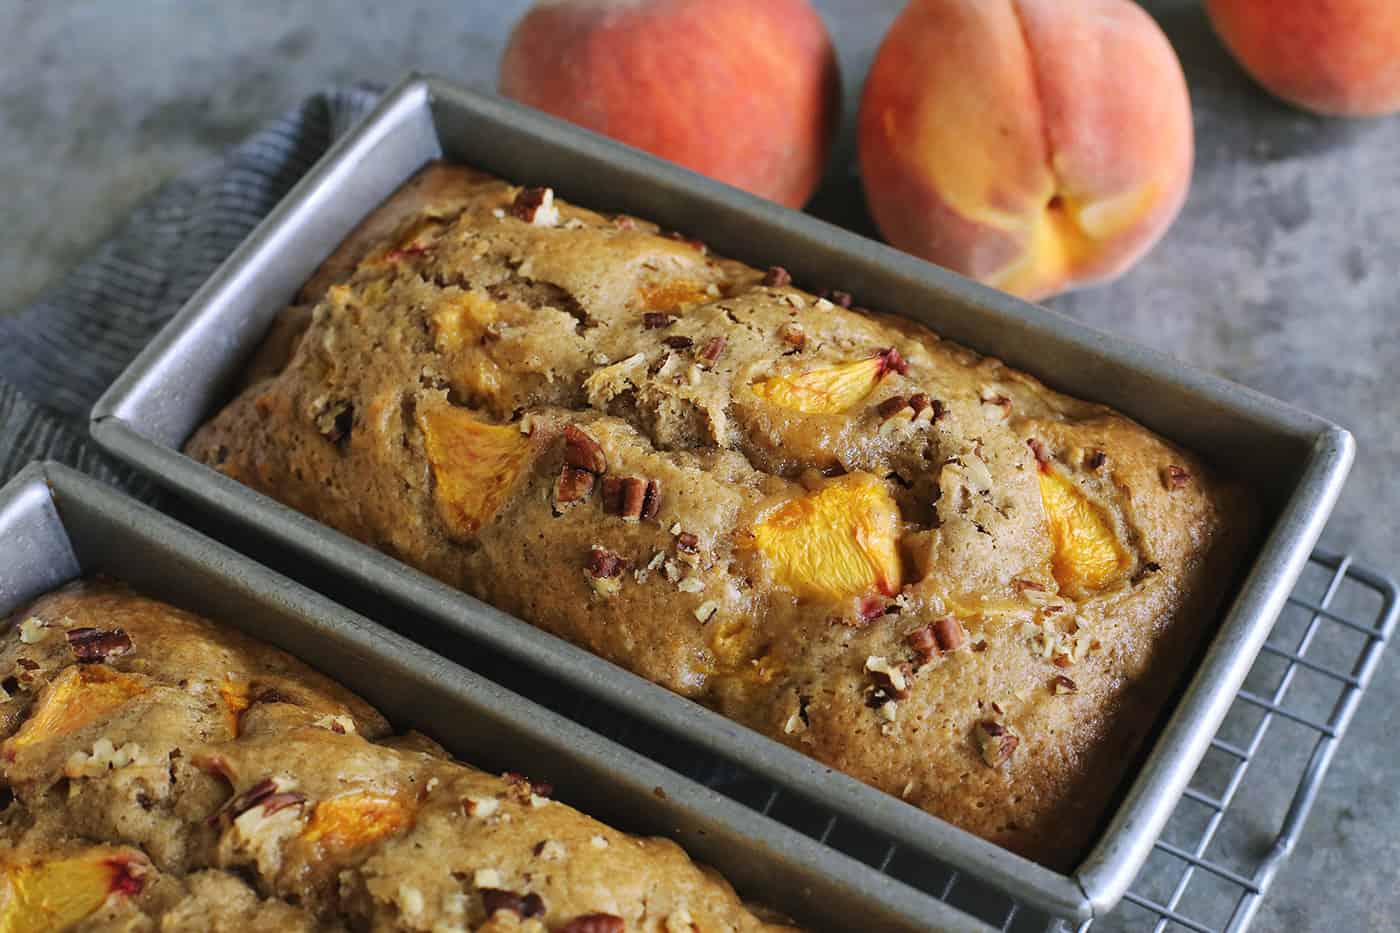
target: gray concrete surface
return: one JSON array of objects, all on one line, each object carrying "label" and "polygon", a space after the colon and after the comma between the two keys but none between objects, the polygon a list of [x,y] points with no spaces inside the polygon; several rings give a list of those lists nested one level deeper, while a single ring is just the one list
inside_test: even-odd
[{"label": "gray concrete surface", "polygon": [[[1198,135],[1198,168],[1187,209],[1165,240],[1145,262],[1118,283],[1056,300],[1052,305],[1096,326],[1134,336],[1166,352],[1335,419],[1357,433],[1360,459],[1325,542],[1388,570],[1400,569],[1400,486],[1394,479],[1400,448],[1395,382],[1400,368],[1400,334],[1395,323],[1400,260],[1400,119],[1350,123],[1313,118],[1274,102],[1253,87],[1225,56],[1194,1],[1147,2],[1178,48],[1192,87]],[[523,0],[408,0],[393,2],[153,0],[99,2],[0,0],[0,312],[16,309],[85,254],[135,204],[163,181],[209,158],[309,92],[338,81],[392,81],[408,69],[430,70],[483,88],[491,85],[499,47]],[[1400,667],[1388,660],[1341,751],[1300,849],[1286,866],[1255,927],[1261,930],[1380,930],[1400,927],[1400,769],[1390,717],[1400,698]],[[839,46],[848,92],[847,121],[876,44],[900,4],[891,0],[826,0],[821,6]],[[1258,826],[1240,845],[1259,845],[1289,788],[1265,761],[1244,801]],[[852,194],[849,132],[819,211],[857,226],[866,223]],[[1140,929],[1141,915],[1126,911],[1109,928]]]}]

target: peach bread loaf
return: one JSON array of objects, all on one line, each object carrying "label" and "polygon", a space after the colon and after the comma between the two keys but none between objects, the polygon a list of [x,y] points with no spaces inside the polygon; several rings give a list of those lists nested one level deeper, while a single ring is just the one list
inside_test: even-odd
[{"label": "peach bread loaf", "polygon": [[73,931],[329,931],[340,930],[491,931],[495,933],[684,933],[788,929],[759,921],[716,874],[695,864],[670,840],[637,838],[614,830],[549,797],[549,788],[519,775],[494,776],[452,760],[435,742],[420,734],[393,735],[381,715],[353,694],[277,649],[111,582],[87,580],[54,592],[14,615],[0,636],[4,699],[0,704],[0,783],[10,800],[0,815],[0,930],[10,933]]},{"label": "peach bread loaf", "polygon": [[1081,855],[1217,607],[1250,536],[1248,499],[1198,459],[1105,407],[1069,398],[902,318],[855,309],[848,294],[804,292],[780,266],[759,271],[637,218],[596,213],[463,167],[433,164],[404,186],[330,257],[272,329],[236,397],[188,441],[187,453],[236,479],[465,591],[945,819],[1056,868]]}]

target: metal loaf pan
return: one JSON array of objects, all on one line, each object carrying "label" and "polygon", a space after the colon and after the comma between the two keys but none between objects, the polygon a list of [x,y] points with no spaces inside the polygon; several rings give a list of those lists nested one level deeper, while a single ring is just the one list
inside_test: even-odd
[{"label": "metal loaf pan", "polygon": [[373,702],[400,729],[415,728],[437,739],[463,760],[498,772],[512,769],[554,783],[556,797],[627,831],[672,837],[699,860],[719,868],[750,900],[780,909],[818,929],[986,931],[988,927],[871,869],[641,757],[409,641],[98,482],[60,465],[32,464],[0,491],[0,618],[39,595],[81,575],[100,573],[128,582],[146,594],[192,610],[285,649]]},{"label": "metal loaf pan", "polygon": [[[515,104],[415,75],[393,90],[358,129],[338,142],[219,270],[100,400],[92,415],[92,434],[109,450],[235,526],[256,531],[307,561],[325,563],[458,633],[475,639],[733,760],[815,801],[1057,915],[1083,919],[1108,909],[1124,894],[1202,756],[1322,529],[1354,455],[1350,434],[1324,420],[1175,362],[1162,354],[1094,330],[808,216],[774,205]],[[1111,405],[1253,484],[1265,505],[1268,531],[1211,645],[1097,845],[1072,875],[1054,872],[972,836],[407,568],[181,455],[181,444],[225,401],[233,379],[278,311],[355,224],[429,160],[439,158],[466,163],[523,183],[553,186],[563,197],[598,209],[628,211],[704,239],[719,252],[759,265],[782,264],[801,282],[838,287],[858,295],[860,303],[916,319],[945,336],[1031,372],[1059,390]]]}]

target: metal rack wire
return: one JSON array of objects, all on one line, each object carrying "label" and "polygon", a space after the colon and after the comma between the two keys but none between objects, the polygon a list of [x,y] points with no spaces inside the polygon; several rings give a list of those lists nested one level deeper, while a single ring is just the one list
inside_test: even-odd
[{"label": "metal rack wire", "polygon": [[[1356,564],[1351,557],[1316,551],[1148,862],[1119,907],[1100,919],[1083,923],[1075,933],[1149,929],[1156,933],[1243,933],[1251,923],[1276,874],[1297,843],[1337,747],[1354,714],[1396,624],[1400,593],[1394,580]],[[1063,922],[1026,908],[1001,893],[933,861],[872,837],[869,831],[787,795],[760,781],[741,781],[717,788],[770,816],[966,912],[1005,933],[1069,929]],[[1268,781],[1256,775],[1266,762]]]}]

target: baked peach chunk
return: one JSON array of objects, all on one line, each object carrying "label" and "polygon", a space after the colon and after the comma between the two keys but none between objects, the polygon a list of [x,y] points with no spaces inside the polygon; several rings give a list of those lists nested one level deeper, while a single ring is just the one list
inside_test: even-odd
[{"label": "baked peach chunk", "polygon": [[1053,573],[1062,590],[1071,595],[1101,589],[1120,578],[1128,569],[1130,557],[1101,508],[1092,502],[1067,478],[1043,465],[1039,475],[1040,493],[1047,515],[1054,548],[1052,563]]},{"label": "baked peach chunk", "polygon": [[421,412],[417,420],[425,438],[425,448],[435,482],[435,495],[440,516],[451,531],[460,536],[471,536],[499,511],[531,457],[531,441],[515,425],[493,425],[479,420],[467,410],[444,406]]},{"label": "baked peach chunk", "polygon": [[447,295],[436,304],[430,316],[435,346],[441,352],[455,352],[465,347],[478,344],[489,326],[499,319],[499,307],[494,300],[476,291],[466,291]]},{"label": "baked peach chunk", "polygon": [[317,842],[329,848],[347,849],[364,845],[396,832],[410,821],[411,813],[405,805],[393,797],[366,792],[354,792],[317,803],[302,839],[308,842]]},{"label": "baked peach chunk", "polygon": [[751,389],[761,398],[777,406],[807,414],[836,414],[848,411],[865,399],[890,370],[903,372],[906,367],[897,350],[889,349],[868,358],[849,363],[815,369],[794,375],[774,376],[754,384]]},{"label": "baked peach chunk", "polygon": [[249,687],[245,681],[237,681],[226,679],[219,685],[219,693],[224,705],[226,718],[230,734],[236,737],[239,733],[241,716],[244,711],[250,706]]},{"label": "baked peach chunk", "polygon": [[717,290],[711,292],[707,286],[695,281],[682,279],[640,285],[638,291],[641,305],[644,309],[656,311],[681,310],[708,302],[719,296]]},{"label": "baked peach chunk", "polygon": [[47,687],[37,709],[16,734],[0,745],[0,752],[6,760],[13,761],[21,749],[54,737],[71,733],[107,716],[133,698],[145,692],[146,688],[136,677],[115,671],[104,665],[73,665],[63,670]]},{"label": "baked peach chunk", "polygon": [[896,594],[902,585],[902,571],[898,551],[900,512],[882,481],[869,474],[857,473],[839,478],[817,492],[791,499],[772,513],[752,531],[753,546],[767,558],[776,581],[805,597],[843,599],[878,591],[888,596]]},{"label": "baked peach chunk", "polygon": [[141,892],[150,865],[139,852],[101,847],[72,856],[59,858],[0,859],[0,933],[54,933],[72,928],[106,903],[109,898],[135,896]]}]

